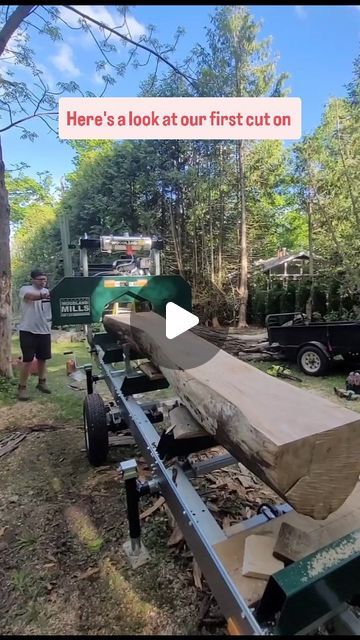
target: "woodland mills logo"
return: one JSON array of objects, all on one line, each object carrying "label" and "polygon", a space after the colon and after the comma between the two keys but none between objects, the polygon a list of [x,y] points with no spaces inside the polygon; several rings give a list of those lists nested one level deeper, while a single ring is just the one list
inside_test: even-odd
[{"label": "woodland mills logo", "polygon": [[60,317],[73,316],[79,316],[90,315],[90,297],[76,297],[72,298],[60,298]]}]

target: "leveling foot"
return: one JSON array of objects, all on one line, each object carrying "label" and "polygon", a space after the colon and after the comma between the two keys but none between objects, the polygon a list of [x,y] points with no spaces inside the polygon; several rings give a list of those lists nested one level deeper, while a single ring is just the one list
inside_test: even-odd
[{"label": "leveling foot", "polygon": [[139,511],[139,504],[140,492],[137,483],[138,474],[136,460],[132,459],[120,464],[120,470],[125,483],[127,507],[127,512],[129,525],[130,539],[123,544],[123,548],[132,568],[135,569],[145,564],[151,558],[141,540],[141,529]]},{"label": "leveling foot", "polygon": [[145,564],[150,560],[150,556],[146,548],[140,539],[129,539],[123,544],[123,548],[125,553],[132,568],[132,569],[136,569]]}]

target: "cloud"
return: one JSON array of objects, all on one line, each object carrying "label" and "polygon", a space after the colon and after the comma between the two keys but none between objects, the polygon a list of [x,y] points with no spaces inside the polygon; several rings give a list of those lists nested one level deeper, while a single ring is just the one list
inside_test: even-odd
[{"label": "cloud", "polygon": [[304,5],[295,5],[294,7],[297,17],[301,19],[305,19],[307,16],[308,15]]},{"label": "cloud", "polygon": [[[121,25],[123,20],[121,15],[111,13],[106,6],[102,6],[96,5],[92,6],[88,5],[72,5],[76,9],[98,21],[101,22],[127,36],[137,41],[142,35],[146,34],[146,27],[131,15],[127,15],[127,25]],[[63,6],[59,6],[59,16],[72,27],[78,27],[81,17],[73,11],[67,9]],[[84,32],[81,37],[82,43],[88,46],[95,43],[90,34]],[[89,24],[93,32],[98,39],[103,39],[103,35],[97,26],[90,22]],[[110,36],[109,41],[113,38],[113,41],[118,40],[115,36]]]},{"label": "cloud", "polygon": [[57,44],[58,52],[56,55],[50,57],[50,59],[56,68],[60,71],[69,75],[73,77],[78,77],[82,73],[75,64],[73,57],[73,50],[69,44],[65,43],[60,43],[62,44]]},{"label": "cloud", "polygon": [[105,64],[105,66],[102,70],[95,71],[92,78],[95,83],[100,85],[104,85],[104,81],[102,77],[102,76],[107,75],[113,73],[113,71],[110,66],[111,65]]},{"label": "cloud", "polygon": [[41,77],[44,83],[48,86],[50,90],[54,91],[56,88],[56,83],[54,77],[51,72],[46,66],[41,63],[37,63],[36,65],[39,70],[41,73]]}]

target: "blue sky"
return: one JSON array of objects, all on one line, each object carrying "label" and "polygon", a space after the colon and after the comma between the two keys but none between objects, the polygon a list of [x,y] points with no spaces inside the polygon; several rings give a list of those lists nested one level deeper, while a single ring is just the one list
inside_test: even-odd
[{"label": "blue sky", "polygon": [[[345,85],[351,80],[353,61],[360,52],[360,6],[353,5],[317,6],[275,6],[247,5],[256,20],[263,19],[263,27],[259,37],[273,36],[273,51],[279,55],[278,71],[288,71],[291,76],[288,84],[291,88],[290,95],[302,98],[303,122],[303,133],[308,133],[318,125],[325,105],[332,96],[345,96]],[[48,82],[54,84],[59,81],[75,80],[82,88],[98,92],[101,85],[95,71],[94,61],[102,57],[89,38],[80,32],[64,29],[64,39],[61,43],[51,44],[48,38],[35,34],[31,42]],[[178,45],[174,60],[180,62],[198,41],[205,45],[205,29],[209,24],[209,15],[214,12],[215,6],[169,5],[133,6],[129,24],[133,36],[138,37],[150,23],[157,27],[156,35],[161,42],[170,42],[178,26],[185,28],[185,34]],[[8,167],[22,161],[31,166],[26,172],[33,176],[39,171],[49,170],[58,184],[60,177],[72,169],[73,152],[66,143],[60,142],[54,133],[48,134],[44,126],[36,124],[36,130],[41,136],[34,142],[20,140],[20,134],[16,129],[4,134],[3,139],[4,158]],[[148,66],[138,70],[130,69],[106,95],[138,96],[139,84],[155,66],[153,61]],[[78,7],[81,11],[91,13],[100,20],[116,25],[116,9],[112,6]],[[70,14],[62,7],[64,17]]]}]

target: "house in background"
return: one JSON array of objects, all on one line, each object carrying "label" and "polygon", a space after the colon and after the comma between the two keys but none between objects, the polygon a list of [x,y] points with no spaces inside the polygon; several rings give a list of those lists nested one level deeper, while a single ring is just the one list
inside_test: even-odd
[{"label": "house in background", "polygon": [[[276,257],[264,260],[259,260],[255,263],[255,267],[267,275],[269,280],[277,278],[285,283],[291,280],[298,280],[309,274],[309,252],[304,250],[296,252],[287,252],[286,248],[279,249]],[[316,270],[316,263],[320,258],[314,255],[314,273]]]}]

